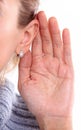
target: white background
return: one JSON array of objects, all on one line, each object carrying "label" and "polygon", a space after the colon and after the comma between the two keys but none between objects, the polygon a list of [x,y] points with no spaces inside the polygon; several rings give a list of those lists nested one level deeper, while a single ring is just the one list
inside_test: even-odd
[{"label": "white background", "polygon": [[[80,83],[81,79],[81,57],[80,59],[81,55],[81,7],[80,0],[41,0],[41,3],[40,10],[44,10],[46,12],[47,16],[47,17],[54,16],[56,17],[59,23],[59,25],[62,32],[62,29],[66,27],[70,29],[71,37],[72,49],[73,59],[75,74],[75,80],[74,84],[75,90],[75,96],[73,112],[73,128],[74,126],[73,130],[81,130],[81,81]],[[15,71],[11,71],[13,72],[8,75],[8,77],[10,80],[16,84],[17,80],[17,78],[15,78]],[[16,70],[17,72],[17,69]]]},{"label": "white background", "polygon": [[74,126],[73,130],[81,130],[81,81],[80,83],[81,79],[81,4],[80,0],[41,0],[41,5],[40,10],[44,10],[46,12],[47,16],[47,17],[54,16],[56,17],[59,23],[59,25],[62,32],[62,29],[66,27],[70,29],[71,36],[72,50],[73,55],[73,59],[75,74],[75,81],[74,85],[75,89],[75,96],[73,112],[73,128]]}]

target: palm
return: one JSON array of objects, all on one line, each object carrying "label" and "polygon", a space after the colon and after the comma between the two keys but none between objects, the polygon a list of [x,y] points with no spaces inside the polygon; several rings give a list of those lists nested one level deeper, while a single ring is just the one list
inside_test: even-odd
[{"label": "palm", "polygon": [[[70,114],[72,106],[73,90],[73,70],[71,60],[70,53],[65,52],[68,49],[66,48],[65,47],[66,50],[63,50],[62,41],[61,41],[59,32],[52,32],[54,31],[51,27],[53,24],[50,24],[50,31],[53,35],[52,41],[49,34],[49,32],[47,36],[43,33],[47,33],[44,31],[47,31],[42,23],[40,21],[40,27],[45,29],[41,29],[41,36],[42,34],[44,34],[43,40],[41,40],[42,39],[42,35],[41,38],[39,33],[38,35],[34,41],[32,49],[32,53],[28,52],[28,53],[22,60],[20,64],[20,74],[23,72],[24,76],[23,79],[21,75],[20,76],[19,82],[19,86],[20,92],[27,104],[32,113],[36,115],[42,114],[46,114],[58,116],[66,116],[69,114]],[[58,42],[56,46],[53,48],[49,43],[55,42],[53,41],[58,41]],[[23,66],[23,61],[24,59],[24,62],[26,57],[27,62],[27,66]],[[55,25],[55,31],[57,31],[58,27],[59,26]],[[66,60],[66,55],[64,57],[63,54],[65,54],[67,53],[67,58]],[[67,42],[66,37],[63,37],[66,39],[62,39]],[[47,38],[46,41],[46,43],[45,42],[45,38]],[[55,37],[54,38],[54,33],[55,33]],[[42,41],[43,41],[43,45],[42,46]],[[37,46],[37,42],[39,43]],[[31,59],[32,57],[32,61],[31,63]],[[27,59],[30,59],[30,61],[28,60]],[[58,40],[57,39],[58,36]],[[59,42],[59,46],[58,44]]]}]

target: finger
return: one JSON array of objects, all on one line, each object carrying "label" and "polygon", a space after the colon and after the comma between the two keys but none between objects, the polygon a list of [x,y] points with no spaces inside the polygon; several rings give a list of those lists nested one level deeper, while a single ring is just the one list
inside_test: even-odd
[{"label": "finger", "polygon": [[48,28],[48,24],[47,19],[43,11],[42,11],[38,13],[38,17],[39,23],[40,31],[42,42],[42,46],[43,48],[42,49],[45,54],[49,54],[53,56],[52,42],[51,40],[50,33]]},{"label": "finger", "polygon": [[63,44],[64,56],[64,60],[66,64],[71,65],[72,65],[72,61],[71,50],[71,45],[70,38],[70,34],[68,29],[64,29],[63,32]]},{"label": "finger", "polygon": [[53,55],[56,57],[61,59],[63,54],[62,51],[63,53],[63,49],[62,42],[60,32],[56,18],[52,17],[49,19],[49,27],[52,39],[53,47]]},{"label": "finger", "polygon": [[43,56],[42,55],[42,43],[40,35],[40,31],[34,39],[32,45],[32,58],[39,57]]}]

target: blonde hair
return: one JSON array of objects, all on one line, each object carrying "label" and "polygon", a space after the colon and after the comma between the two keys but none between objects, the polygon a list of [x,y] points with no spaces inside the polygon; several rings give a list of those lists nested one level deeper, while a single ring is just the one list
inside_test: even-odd
[{"label": "blonde hair", "polygon": [[15,52],[7,64],[2,70],[0,73],[0,84],[4,84],[5,82],[5,74],[7,73],[16,67],[16,66],[19,62],[20,58],[18,57],[17,56]]},{"label": "blonde hair", "polygon": [[[19,3],[20,6],[19,7],[18,22],[18,28],[25,28],[23,27],[27,26],[28,23],[32,21],[35,17],[35,15],[37,11],[39,4],[39,0],[19,0],[20,4]],[[5,73],[9,72],[10,71],[18,64],[20,59],[15,52],[14,54],[11,58],[8,64],[7,63],[7,67],[6,65],[2,71],[1,73],[0,71],[0,84],[4,84],[5,82],[5,78],[4,77]]]},{"label": "blonde hair", "polygon": [[18,17],[19,15],[18,22],[18,26],[20,27],[24,27],[35,18],[35,13],[36,15],[39,5],[39,0],[19,0],[20,2],[19,13]]}]

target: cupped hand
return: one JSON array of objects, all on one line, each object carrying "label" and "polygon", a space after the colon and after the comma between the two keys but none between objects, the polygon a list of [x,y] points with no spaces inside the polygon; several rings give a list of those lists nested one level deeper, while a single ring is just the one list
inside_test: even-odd
[{"label": "cupped hand", "polygon": [[38,115],[45,116],[43,115],[62,116],[70,116],[72,112],[73,98],[73,83],[74,77],[72,60],[71,51],[71,47],[69,31],[68,29],[64,29],[62,33],[62,39],[56,18],[53,17],[49,18],[48,23],[44,12],[39,12],[37,17],[39,22],[39,32],[35,38],[32,45],[32,50],[28,52],[25,55],[21,60],[19,66],[19,85],[18,85],[21,96],[23,97],[29,109],[35,116],[40,116]]}]

